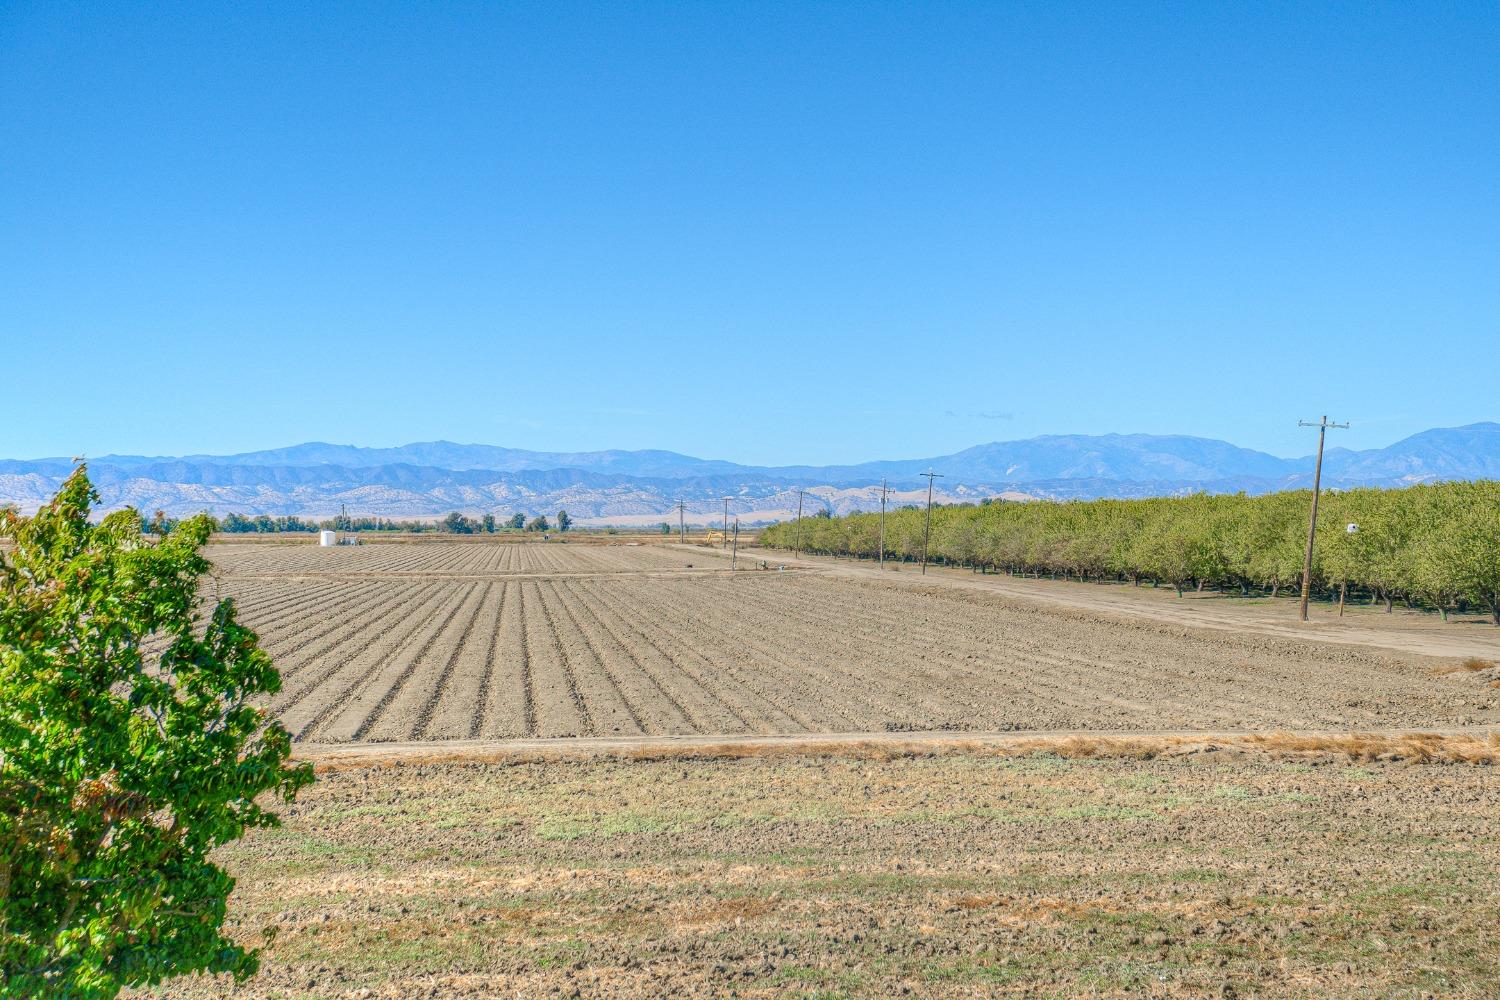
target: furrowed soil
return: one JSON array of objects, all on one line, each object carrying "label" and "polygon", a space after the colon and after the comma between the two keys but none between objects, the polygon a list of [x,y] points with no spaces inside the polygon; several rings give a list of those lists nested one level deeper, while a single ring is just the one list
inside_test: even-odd
[{"label": "furrowed soil", "polygon": [[307,544],[212,545],[217,592],[238,598],[243,622],[255,628],[284,673],[284,688],[271,704],[299,742],[319,743],[416,740],[933,731],[1086,730],[1332,730],[1486,726],[1500,723],[1500,676],[1495,669],[1453,670],[1460,658],[1418,654],[1367,632],[1368,645],[1226,622],[1166,618],[1122,605],[1098,607],[934,573],[932,580],[796,561],[778,571],[775,554],[740,559],[737,573],[724,552],[691,546],[530,543],[421,542],[328,548]]},{"label": "furrowed soil", "polygon": [[1346,756],[1199,751],[1148,760],[984,755],[702,757],[325,766],[276,830],[257,831],[219,854],[239,882],[229,907],[233,935],[250,944],[266,941],[260,975],[244,985],[198,977],[135,996],[188,997],[731,997],[1492,997],[1500,994],[1499,783],[1491,766],[1350,761]]}]

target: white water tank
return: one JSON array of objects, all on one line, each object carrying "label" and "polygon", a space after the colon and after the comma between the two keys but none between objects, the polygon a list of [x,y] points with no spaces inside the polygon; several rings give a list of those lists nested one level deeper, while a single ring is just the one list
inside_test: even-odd
[{"label": "white water tank", "polygon": [[321,547],[332,547],[336,545],[337,537],[336,532],[332,530],[321,530],[319,538],[319,543]]}]

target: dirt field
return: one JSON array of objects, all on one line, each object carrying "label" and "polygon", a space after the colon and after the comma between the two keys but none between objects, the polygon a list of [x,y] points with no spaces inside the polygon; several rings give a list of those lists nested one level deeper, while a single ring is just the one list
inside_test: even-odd
[{"label": "dirt field", "polygon": [[711,550],[662,546],[434,543],[320,549],[314,546],[215,545],[221,592],[234,595],[284,672],[285,687],[273,704],[296,737],[312,742],[579,736],[952,730],[1303,729],[1467,726],[1500,722],[1500,691],[1490,670],[1432,676],[1447,661],[1385,651],[1180,624],[1024,600],[995,591],[821,569],[728,571],[728,560]]},{"label": "dirt field", "polygon": [[[161,989],[155,996],[248,998],[729,997],[1491,997],[1500,994],[1500,845],[1500,738],[1480,730],[1500,725],[1500,668],[1413,650],[1455,651],[1405,619],[1302,636],[1272,609],[1164,605],[1165,596],[1061,588],[813,563],[731,574],[721,555],[693,547],[424,542],[336,549],[269,545],[215,546],[219,591],[235,595],[287,679],[275,706],[321,772],[277,831],[258,831],[220,854],[241,882],[230,904],[235,934],[267,943],[262,974],[242,987],[203,978]],[[1411,727],[1472,730],[1452,736],[1348,734]]]},{"label": "dirt field", "polygon": [[[215,544],[208,553],[235,576],[281,578],[289,576],[315,577],[368,576],[458,578],[504,574],[588,574],[647,571],[653,569],[685,570],[693,556],[662,545],[579,543],[422,541],[322,548],[307,542],[275,545]],[[704,560],[719,566],[718,552],[703,548]]]},{"label": "dirt field", "polygon": [[1222,751],[1155,760],[906,756],[886,760],[837,757],[624,760],[325,769],[279,830],[258,833],[223,854],[241,882],[230,907],[237,934],[254,941],[275,926],[260,977],[238,989],[204,980],[175,984],[160,996],[311,997],[873,997],[1492,997],[1499,994],[1500,846],[1500,784],[1491,766],[1361,763],[1320,755],[1290,759]]},{"label": "dirt field", "polygon": [[1311,603],[1309,622],[1299,621],[1297,593],[1290,589],[1275,599],[1189,590],[1178,598],[1170,587],[1131,586],[1122,583],[1015,577],[977,573],[967,569],[930,566],[926,576],[917,576],[917,566],[889,563],[883,574],[873,561],[823,557],[800,557],[778,550],[750,551],[751,555],[833,575],[978,591],[1033,604],[1191,627],[1256,634],[1344,645],[1359,645],[1439,657],[1477,657],[1500,659],[1500,631],[1485,613],[1454,614],[1445,622],[1436,612],[1407,610],[1398,604],[1394,613],[1387,614],[1382,606],[1350,603],[1341,616],[1335,604],[1321,600]]}]

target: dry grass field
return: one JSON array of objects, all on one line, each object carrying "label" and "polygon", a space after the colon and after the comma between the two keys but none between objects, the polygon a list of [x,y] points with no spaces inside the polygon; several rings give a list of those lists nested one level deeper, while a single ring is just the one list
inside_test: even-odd
[{"label": "dry grass field", "polygon": [[285,828],[257,835],[223,853],[240,883],[231,908],[239,935],[256,942],[274,927],[261,976],[240,988],[207,980],[175,984],[160,996],[272,998],[429,997],[884,997],[1492,997],[1500,993],[1499,783],[1491,766],[1351,761],[1346,754],[1189,749],[1181,756],[1151,759],[908,753],[771,755],[729,760],[703,756],[329,767],[291,810]]},{"label": "dry grass field", "polygon": [[239,599],[243,620],[260,631],[286,680],[274,706],[298,740],[314,743],[531,737],[974,730],[1350,729],[1484,725],[1500,722],[1500,693],[1490,672],[1435,677],[1447,661],[1411,654],[1044,605],[985,590],[804,568],[762,570],[749,558],[734,575],[718,550],[656,545],[425,542],[322,549],[308,545],[214,545],[220,591]]}]

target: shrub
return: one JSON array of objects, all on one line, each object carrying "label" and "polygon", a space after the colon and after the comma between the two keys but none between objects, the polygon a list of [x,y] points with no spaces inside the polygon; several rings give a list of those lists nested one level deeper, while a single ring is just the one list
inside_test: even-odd
[{"label": "shrub", "polygon": [[143,538],[140,515],[127,509],[91,525],[88,513],[97,498],[81,466],[33,519],[7,515],[0,531],[13,535],[14,549],[0,558],[0,972],[5,996],[109,998],[122,989],[200,970],[245,978],[257,969],[256,953],[225,937],[222,926],[234,880],[208,859],[211,851],[251,828],[274,826],[278,818],[258,800],[266,793],[288,801],[313,778],[307,765],[290,765],[290,737],[255,701],[279,688],[279,675],[254,633],[237,623],[232,601],[215,601],[205,619],[199,585],[211,566],[199,551],[212,527],[206,516],[186,520],[154,544]]}]

